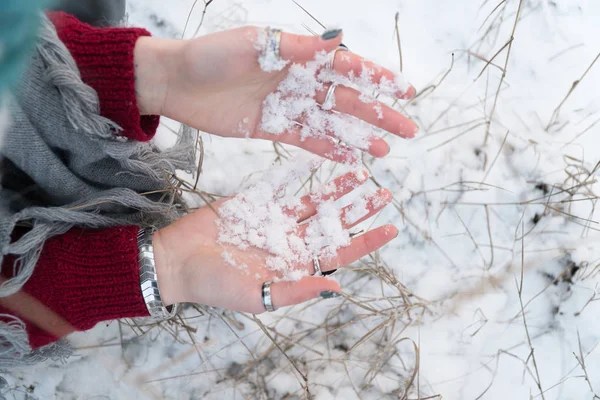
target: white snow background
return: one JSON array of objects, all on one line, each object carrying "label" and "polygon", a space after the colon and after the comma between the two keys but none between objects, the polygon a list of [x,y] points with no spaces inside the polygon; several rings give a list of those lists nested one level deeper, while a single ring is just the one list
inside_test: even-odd
[{"label": "white snow background", "polygon": [[[598,291],[600,258],[599,215],[595,210],[600,142],[599,106],[600,66],[593,63],[600,50],[600,2],[593,0],[522,0],[517,27],[518,0],[329,0],[297,0],[327,27],[342,27],[349,49],[398,72],[400,67],[395,18],[397,12],[404,73],[421,94],[415,100],[397,104],[422,127],[418,138],[408,141],[388,136],[393,151],[384,159],[363,159],[374,179],[363,190],[373,191],[378,183],[394,192],[395,201],[367,226],[392,222],[400,229],[400,236],[379,252],[337,274],[346,295],[340,299],[319,300],[256,317],[214,309],[188,307],[177,324],[137,326],[130,320],[100,324],[90,332],[72,334],[69,339],[79,351],[65,363],[53,362],[11,372],[0,392],[7,399],[359,399],[534,399],[589,400],[600,398],[600,313]],[[254,180],[278,158],[271,143],[215,137],[203,133],[205,156],[199,187],[210,194],[233,195]],[[322,28],[290,0],[214,0],[207,8],[200,34],[245,25],[275,26],[292,32],[308,33],[303,24],[320,34]],[[157,36],[180,37],[194,0],[129,0],[129,23],[150,29]],[[190,16],[186,37],[192,36],[202,17],[204,1],[198,1]],[[343,170],[327,162],[313,178],[316,185]],[[156,139],[164,145],[173,139],[166,120]]]}]

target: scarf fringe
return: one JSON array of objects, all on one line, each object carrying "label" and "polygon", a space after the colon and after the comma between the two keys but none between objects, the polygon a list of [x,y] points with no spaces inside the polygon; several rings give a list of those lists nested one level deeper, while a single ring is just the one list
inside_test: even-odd
[{"label": "scarf fringe", "polygon": [[[181,216],[184,203],[174,189],[168,186],[169,179],[174,176],[176,170],[194,171],[196,155],[193,137],[198,131],[182,125],[177,143],[171,148],[161,153],[147,143],[123,142],[115,138],[121,128],[113,122],[99,115],[99,101],[96,92],[82,82],[77,66],[64,44],[60,41],[52,24],[44,16],[36,50],[44,62],[48,80],[59,89],[67,118],[74,128],[86,134],[90,139],[103,141],[107,156],[119,161],[124,174],[148,177],[155,181],[157,190],[163,190],[168,194],[163,201],[154,201],[128,188],[115,188],[103,191],[81,201],[62,207],[35,207],[27,208],[10,217],[9,225],[11,232],[17,223],[28,223],[33,227],[16,242],[2,244],[0,251],[0,268],[4,256],[10,254],[17,255],[16,275],[0,285],[0,297],[10,296],[20,290],[32,275],[45,241],[49,238],[64,233],[75,226],[94,229],[122,225],[164,226]],[[66,341],[62,340],[32,352],[29,344],[24,322],[13,316],[3,316],[10,318],[10,322],[0,322],[0,370],[29,365],[49,359],[65,360],[73,351]],[[126,213],[107,216],[103,214],[103,205],[119,205],[128,210],[137,210],[135,214]]]}]

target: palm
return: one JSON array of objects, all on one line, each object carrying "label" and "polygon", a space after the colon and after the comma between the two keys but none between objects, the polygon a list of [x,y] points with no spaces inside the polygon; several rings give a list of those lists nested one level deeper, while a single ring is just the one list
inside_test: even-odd
[{"label": "palm", "polygon": [[[245,252],[231,246],[217,244],[218,232],[215,222],[218,216],[209,208],[205,207],[177,221],[174,225],[165,229],[161,236],[165,241],[173,238],[175,242],[166,244],[170,248],[172,253],[181,256],[179,261],[181,268],[177,278],[182,283],[180,293],[187,300],[207,305],[242,311],[251,311],[256,312],[256,304],[251,308],[244,307],[257,301],[250,296],[260,287],[260,282],[274,277],[274,273],[266,269],[265,260],[268,254],[260,249],[252,249]],[[244,270],[237,269],[225,261],[222,255],[226,253],[238,262],[247,266]],[[183,236],[187,240],[180,240]],[[201,230],[196,228],[202,226]]]},{"label": "palm", "polygon": [[269,73],[262,71],[256,61],[256,51],[245,38],[254,33],[254,29],[242,28],[205,36],[189,42],[177,79],[169,88],[166,103],[169,108],[167,113],[176,115],[178,120],[210,133],[227,137],[242,137],[246,135],[240,127],[242,120],[248,131],[254,133],[260,121],[262,103],[267,94],[274,91],[281,80],[285,76],[285,72]]},{"label": "palm", "polygon": [[[298,146],[320,155],[331,153],[333,144],[325,140],[301,141],[299,134],[274,136],[260,130],[262,105],[266,96],[275,91],[286,75],[289,67],[277,72],[264,72],[257,63],[258,52],[254,46],[258,28],[244,27],[201,37],[187,43],[174,78],[170,80],[165,98],[163,114],[206,132],[226,137],[249,137],[280,141]],[[400,136],[412,136],[416,128],[413,123],[396,111],[384,105],[385,120],[378,118],[371,105],[362,105],[357,94],[348,88],[335,102],[341,107],[338,111],[348,113]],[[286,34],[282,38],[282,57],[297,62],[308,62],[318,50],[331,51],[339,45],[339,40],[322,41],[317,37],[305,37]],[[371,154],[379,156],[386,154],[389,148],[384,142],[373,148]],[[363,60],[353,54],[351,69],[362,69]],[[393,75],[390,71],[382,70],[373,79]],[[405,97],[415,94],[412,88]],[[316,95],[323,97],[323,93]]]}]

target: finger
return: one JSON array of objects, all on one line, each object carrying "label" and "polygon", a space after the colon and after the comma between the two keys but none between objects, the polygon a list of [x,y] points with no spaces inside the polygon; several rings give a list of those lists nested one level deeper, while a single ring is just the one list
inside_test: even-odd
[{"label": "finger", "polygon": [[[343,229],[348,229],[357,225],[361,222],[371,217],[381,210],[391,202],[392,198],[392,193],[387,189],[383,188],[372,194],[357,199],[353,204],[343,207],[340,213],[340,220]],[[298,236],[304,238],[309,227],[309,222],[298,226],[296,232]]]},{"label": "finger", "polygon": [[[295,121],[303,128],[298,129],[298,134],[301,138],[303,134],[301,130],[306,129],[312,137],[323,138],[330,138],[335,143],[348,149],[354,149],[367,152],[375,157],[382,157],[388,154],[390,150],[389,146],[385,140],[376,136],[376,133],[372,127],[365,124],[358,126],[346,118],[341,118],[339,113],[321,110],[323,116],[332,116],[324,121],[319,121],[320,115],[317,115],[316,121],[304,116]],[[353,150],[351,155],[355,161],[359,161],[359,153]],[[346,161],[346,163],[354,163]]]},{"label": "finger", "polygon": [[[283,281],[273,283],[271,287],[271,293],[273,304],[276,309],[283,307],[302,303],[311,299],[321,297],[323,292],[333,292],[337,293],[341,292],[340,285],[333,280],[327,279],[320,277],[306,277],[298,281]],[[322,296],[329,296],[327,294]]]},{"label": "finger", "polygon": [[[281,58],[297,62],[308,61],[314,59],[315,53],[319,51],[331,52],[338,47],[342,40],[342,33],[340,29],[337,35],[329,39],[324,39],[323,36],[316,36],[298,35],[284,32],[281,34],[280,53]],[[330,34],[325,37],[330,37],[335,34],[337,30],[329,30]]]},{"label": "finger", "polygon": [[390,151],[390,147],[384,139],[380,138],[371,138],[368,153],[375,157],[381,158],[387,155]]},{"label": "finger", "polygon": [[[316,298],[323,297],[331,297],[330,292],[340,293],[341,289],[339,284],[333,280],[327,279],[320,277],[305,277],[297,281],[285,281],[273,282],[270,287],[271,301],[275,309],[297,304]],[[242,298],[244,299],[232,307],[239,311],[258,314],[266,311],[262,296],[262,288],[263,282],[255,280],[253,284],[245,289]],[[323,296],[322,292],[326,292]]]},{"label": "finger", "polygon": [[301,205],[297,208],[284,210],[287,214],[296,218],[298,222],[302,222],[315,214],[318,206],[321,202],[329,200],[336,200],[349,193],[366,182],[369,177],[369,173],[364,169],[352,171],[340,176],[313,192],[300,198]]},{"label": "finger", "polygon": [[[349,246],[345,247],[339,249],[334,257],[319,259],[322,272],[333,271],[343,266],[350,264],[371,253],[379,249],[392,240],[398,235],[398,231],[396,227],[392,225],[387,225],[377,228],[357,237],[353,238]],[[312,261],[303,267],[312,274],[314,273],[314,267]]]},{"label": "finger", "polygon": [[[351,75],[355,77],[367,76],[372,84],[380,85],[381,93],[401,99],[412,99],[416,93],[415,88],[404,80],[404,77],[363,58],[356,54],[346,51],[336,51],[333,63],[334,70],[339,74],[348,77]],[[399,90],[390,90],[395,86]]]},{"label": "finger", "polygon": [[[333,110],[343,113],[351,115],[379,128],[383,129],[395,135],[406,138],[413,138],[418,130],[417,125],[398,111],[378,101],[372,102],[365,102],[361,100],[361,93],[355,89],[343,86],[336,86],[334,93]],[[317,93],[315,99],[319,104],[323,104],[330,85],[328,83],[327,87]]]},{"label": "finger", "polygon": [[341,211],[340,216],[342,223],[343,229],[349,229],[370,218],[390,203],[392,199],[392,193],[387,189],[383,188],[372,194],[359,199],[352,204],[344,207]]},{"label": "finger", "polygon": [[377,228],[357,237],[353,238],[349,246],[339,249],[335,257],[331,259],[324,259],[321,263],[325,270],[337,269],[342,266],[347,265],[379,249],[392,240],[398,235],[398,229],[393,225],[386,225]]},{"label": "finger", "polygon": [[304,137],[300,134],[303,127],[299,126],[293,130],[285,132],[279,135],[270,134],[262,131],[256,133],[253,138],[256,138],[278,142],[295,146],[335,162],[342,163],[352,164],[358,161],[358,155],[355,150],[329,136],[315,137]]}]

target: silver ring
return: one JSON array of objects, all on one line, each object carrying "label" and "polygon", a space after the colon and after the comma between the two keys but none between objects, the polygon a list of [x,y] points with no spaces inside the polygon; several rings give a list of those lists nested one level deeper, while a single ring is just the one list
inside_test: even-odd
[{"label": "silver ring", "polygon": [[272,281],[265,281],[262,286],[262,301],[265,308],[267,312],[272,312],[276,310],[273,306],[271,294],[271,287]]},{"label": "silver ring", "polygon": [[276,57],[280,60],[281,58],[280,53],[281,41],[281,37],[282,31],[279,29],[273,29],[269,28],[269,33],[268,37],[269,43],[269,48]]},{"label": "silver ring", "polygon": [[334,67],[335,58],[338,51],[349,51],[348,47],[343,44],[340,44],[337,48],[330,53],[330,56],[327,61],[326,66],[327,70],[332,71]]},{"label": "silver ring", "polygon": [[315,271],[313,275],[314,276],[323,276],[323,272],[322,272],[319,259],[315,256],[314,258],[313,256],[313,264]]},{"label": "silver ring", "polygon": [[259,36],[260,42],[260,53],[258,57],[258,62],[261,68],[266,72],[281,71],[289,62],[282,60],[280,53],[282,32],[280,29],[273,29],[268,27],[264,29],[264,33]]},{"label": "silver ring", "polygon": [[325,98],[321,107],[324,110],[332,110],[335,105],[335,93],[334,93],[337,86],[335,83],[332,83],[328,89],[326,93]]},{"label": "silver ring", "polygon": [[280,51],[281,43],[281,37],[282,31],[279,29],[269,27],[265,28],[266,36],[263,53],[263,57],[273,58],[277,61],[281,61]]}]

